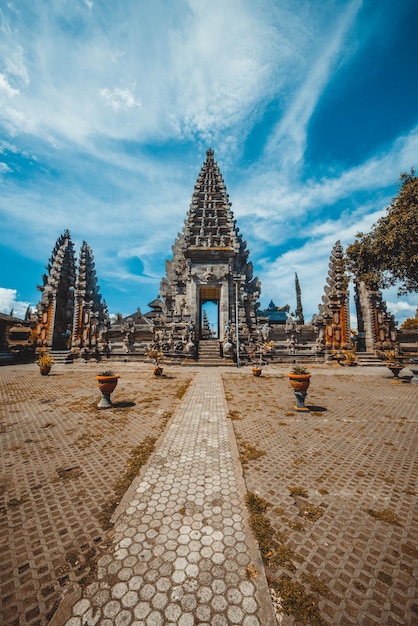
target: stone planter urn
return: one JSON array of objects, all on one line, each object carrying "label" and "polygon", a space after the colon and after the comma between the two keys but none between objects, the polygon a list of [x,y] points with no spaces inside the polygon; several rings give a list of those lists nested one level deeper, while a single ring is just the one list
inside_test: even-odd
[{"label": "stone planter urn", "polygon": [[110,397],[117,385],[120,375],[112,372],[104,372],[96,376],[97,383],[101,392],[102,396],[97,408],[102,409],[112,408],[112,403]]},{"label": "stone planter urn", "polygon": [[309,408],[305,406],[305,401],[307,393],[307,389],[309,388],[311,375],[303,368],[299,366],[295,366],[292,372],[288,373],[289,381],[294,391],[295,398],[296,404],[294,408],[298,411],[309,411]]},{"label": "stone planter urn", "polygon": [[400,364],[394,363],[388,363],[387,366],[387,368],[391,371],[395,378],[399,378],[399,374],[401,370],[402,370],[404,366]]},{"label": "stone planter urn", "polygon": [[408,365],[408,370],[409,368],[413,375],[413,377],[410,382],[413,384],[418,384],[418,359],[413,359],[410,365]]}]

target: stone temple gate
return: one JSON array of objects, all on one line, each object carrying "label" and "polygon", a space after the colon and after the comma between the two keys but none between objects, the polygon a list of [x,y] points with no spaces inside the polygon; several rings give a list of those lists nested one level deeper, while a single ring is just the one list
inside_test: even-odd
[{"label": "stone temple gate", "polygon": [[206,302],[214,303],[217,313],[218,340],[226,344],[237,325],[236,312],[238,308],[238,323],[241,334],[249,336],[256,326],[256,311],[261,285],[258,279],[253,276],[253,265],[248,260],[249,252],[236,224],[224,181],[214,157],[214,151],[209,149],[195,185],[190,206],[184,225],[173,246],[173,258],[166,263],[166,275],[161,281],[160,296],[164,304],[164,340],[175,344],[178,352],[186,341],[192,351],[191,343],[207,338],[205,319],[203,308]]}]

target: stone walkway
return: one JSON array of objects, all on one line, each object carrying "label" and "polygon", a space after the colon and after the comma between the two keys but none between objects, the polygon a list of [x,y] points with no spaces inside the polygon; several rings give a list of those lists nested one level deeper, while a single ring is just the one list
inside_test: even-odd
[{"label": "stone walkway", "polygon": [[220,375],[214,370],[198,373],[143,475],[134,481],[115,515],[115,552],[100,558],[98,570],[98,580],[87,587],[82,598],[75,602],[65,626],[75,626],[100,624],[104,626],[125,626],[132,624],[179,626],[241,624],[245,626],[268,626],[276,623],[258,552],[247,526],[244,499],[245,493],[232,432],[227,420],[227,407]]}]

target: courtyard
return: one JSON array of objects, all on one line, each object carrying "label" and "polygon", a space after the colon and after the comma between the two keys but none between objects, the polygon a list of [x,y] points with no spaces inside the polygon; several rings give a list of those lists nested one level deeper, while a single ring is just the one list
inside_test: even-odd
[{"label": "courtyard", "polygon": [[[239,498],[243,505],[249,494],[258,502],[267,536],[261,536],[260,553],[255,554],[251,535],[246,539],[251,559],[238,561],[245,577],[257,579],[257,606],[271,602],[261,587],[284,581],[296,585],[303,603],[316,605],[305,622],[330,625],[362,625],[413,624],[418,622],[417,582],[418,577],[417,456],[417,386],[394,378],[385,367],[346,367],[313,365],[311,384],[306,402],[310,413],[295,412],[285,364],[266,366],[260,379],[252,377],[250,368],[165,366],[163,378],[153,377],[150,363],[111,363],[121,376],[112,397],[114,408],[100,412],[96,407],[100,395],[94,378],[101,368],[95,363],[69,365],[55,365],[49,376],[41,377],[36,364],[0,367],[1,437],[1,622],[6,625],[37,625],[73,623],[105,623],[107,619],[84,621],[71,615],[72,606],[97,588],[98,564],[116,551],[115,522],[129,504],[124,494],[131,482],[157,455],[197,380],[203,385],[218,381],[224,393],[225,407],[215,399],[220,424],[226,421],[239,486]],[[256,623],[255,611],[235,608],[234,614],[212,602],[195,613],[194,623]],[[305,623],[301,605],[284,617],[277,611],[277,620],[284,624]],[[162,610],[135,623],[165,623]],[[258,533],[249,512],[245,526]],[[134,623],[126,610],[124,624]],[[276,611],[281,599],[275,596]],[[188,464],[183,472],[187,482]]]}]

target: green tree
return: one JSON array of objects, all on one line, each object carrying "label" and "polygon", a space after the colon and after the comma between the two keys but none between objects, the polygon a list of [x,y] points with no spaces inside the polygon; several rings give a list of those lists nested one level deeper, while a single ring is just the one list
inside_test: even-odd
[{"label": "green tree", "polygon": [[398,285],[398,295],[404,295],[410,292],[418,291],[418,179],[413,168],[410,173],[402,173],[398,182],[399,188],[397,195],[393,198],[384,216],[377,221],[372,227],[370,233],[358,233],[354,242],[347,248],[346,253],[349,271],[359,279],[364,281],[368,286],[382,288]]}]

